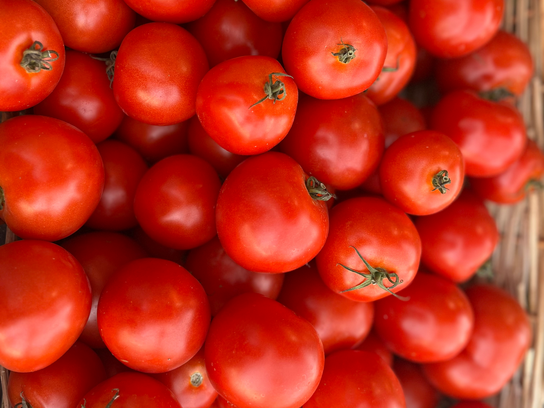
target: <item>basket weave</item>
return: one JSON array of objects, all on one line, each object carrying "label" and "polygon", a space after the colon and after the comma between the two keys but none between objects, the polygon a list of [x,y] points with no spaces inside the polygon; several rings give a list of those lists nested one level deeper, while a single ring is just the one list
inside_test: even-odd
[{"label": "basket weave", "polygon": [[[533,193],[522,203],[512,206],[489,205],[490,211],[496,220],[501,236],[501,240],[492,258],[494,277],[494,283],[508,291],[516,297],[529,314],[534,330],[533,344],[520,368],[513,378],[498,395],[486,401],[492,406],[498,408],[544,408],[544,215],[544,189]],[[544,107],[543,103],[544,59],[544,3],[539,0],[506,0],[503,28],[513,33],[529,45],[535,64],[535,74],[527,90],[518,102],[518,106],[525,119],[529,138],[535,140],[541,149],[544,149]],[[7,392],[8,371],[0,366],[0,377],[2,393],[2,408],[10,408]],[[0,226],[0,244],[12,242],[16,239],[12,232],[4,226]],[[14,115],[2,113],[0,122]]]}]

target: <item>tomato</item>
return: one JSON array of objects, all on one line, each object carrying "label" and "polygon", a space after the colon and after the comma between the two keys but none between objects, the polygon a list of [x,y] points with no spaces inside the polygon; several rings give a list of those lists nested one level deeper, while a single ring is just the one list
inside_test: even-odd
[{"label": "tomato", "polygon": [[358,0],[335,0],[333,8],[328,0],[313,0],[303,6],[291,21],[284,36],[282,51],[283,62],[287,73],[293,76],[299,89],[310,96],[321,99],[339,99],[355,95],[369,88],[379,75],[386,57],[387,39],[384,29],[379,19],[369,6]]},{"label": "tomato", "polygon": [[467,346],[460,354],[448,361],[423,365],[424,372],[431,384],[444,394],[460,399],[482,399],[496,394],[511,379],[524,357],[531,344],[531,325],[525,311],[513,297],[503,290],[492,285],[475,285],[465,291],[473,307],[475,319],[474,330]]},{"label": "tomato", "polygon": [[379,338],[374,329],[372,329],[366,337],[363,342],[353,348],[356,350],[371,352],[378,354],[387,363],[388,367],[393,365],[393,355],[391,351],[385,345],[383,341]]},{"label": "tomato", "polygon": [[450,205],[460,193],[464,182],[464,159],[460,149],[451,139],[445,135],[435,131],[424,130],[411,133],[401,136],[387,148],[380,163],[379,172],[381,191],[387,200],[409,214],[420,215],[426,215],[438,212]]},{"label": "tomato", "polygon": [[168,23],[149,23],[136,28],[124,37],[115,60],[115,73],[113,88],[115,99],[125,114],[139,121],[154,125],[172,125],[186,120],[194,115],[197,87],[209,67],[204,51],[196,39],[182,27]]},{"label": "tomato", "polygon": [[202,80],[198,88],[196,110],[199,119],[205,131],[223,148],[233,153],[243,155],[252,155],[266,152],[279,143],[287,134],[292,125],[295,115],[298,99],[298,91],[294,81],[286,74],[279,62],[272,58],[264,56],[243,56],[223,62],[211,69]]},{"label": "tomato", "polygon": [[75,51],[68,50],[66,54],[66,63],[63,75],[54,91],[33,109],[35,114],[57,118],[75,126],[85,133],[95,143],[99,143],[111,135],[120,124],[124,115],[115,100],[106,73],[106,65],[88,55]]},{"label": "tomato", "polygon": [[47,367],[31,373],[20,373],[14,372],[10,374],[7,386],[10,403],[14,406],[22,403],[23,399],[30,406],[34,408],[48,408],[75,407],[77,403],[89,390],[107,378],[103,364],[95,352],[83,343],[76,342],[63,356]]},{"label": "tomato", "polygon": [[327,185],[339,190],[348,190],[358,186],[377,168],[384,149],[384,127],[377,108],[371,100],[362,94],[338,100],[321,100],[306,96],[301,97],[294,123],[286,138],[280,144],[280,150],[291,156],[303,167],[305,171]]},{"label": "tomato", "polygon": [[76,128],[60,120],[36,115],[14,117],[0,124],[0,212],[0,216],[17,236],[27,239],[59,240],[73,233],[81,227],[93,212],[101,197],[104,181],[104,169],[100,155],[96,147],[86,135]]},{"label": "tomato", "polygon": [[328,356],[325,361],[325,367],[321,381],[317,390],[303,408],[355,407],[360,408],[405,408],[405,403],[401,386],[393,371],[380,356],[374,353],[354,350],[342,350]]},{"label": "tomato", "polygon": [[526,88],[533,74],[534,66],[531,54],[527,45],[516,36],[500,29],[490,42],[468,55],[457,59],[437,60],[435,68],[435,76],[439,89],[444,93],[462,89],[470,89],[478,92],[494,90],[500,88],[508,91],[516,95],[521,95]]},{"label": "tomato", "polygon": [[443,97],[433,109],[430,122],[430,128],[448,135],[459,147],[465,160],[466,170],[466,175],[474,177],[490,177],[502,173],[509,166],[521,157],[526,146],[527,141],[526,130],[522,116],[512,105],[506,102],[495,102],[481,98],[472,91],[455,91]]},{"label": "tomato", "polygon": [[504,0],[466,0],[462,4],[455,0],[412,0],[409,6],[409,18],[410,28],[415,38],[416,42],[437,57],[446,58],[455,58],[468,54],[488,43],[497,32],[502,19],[504,4]]},{"label": "tomato", "polygon": [[371,6],[372,10],[376,13],[386,32],[388,46],[383,68],[376,81],[371,85],[366,94],[376,105],[381,105],[393,99],[406,85],[409,81],[415,68],[416,60],[416,45],[411,33],[406,23],[399,17],[384,7],[376,6]]},{"label": "tomato", "polygon": [[90,282],[92,294],[92,303],[90,315],[79,340],[94,348],[102,348],[106,346],[100,336],[97,323],[97,308],[100,295],[106,283],[113,273],[130,261],[148,256],[146,251],[132,239],[123,235],[111,232],[91,232],[71,237],[61,242],[61,246],[73,255],[83,267]]},{"label": "tomato", "polygon": [[80,401],[76,406],[83,408],[104,408],[109,405],[115,408],[182,408],[172,392],[165,385],[145,374],[133,372],[124,372],[118,374],[99,384],[90,390]]},{"label": "tomato", "polygon": [[329,228],[328,211],[325,202],[311,196],[307,187],[312,183],[298,163],[285,154],[276,152],[269,152],[259,156],[248,158],[232,171],[223,184],[217,201],[216,212],[216,223],[218,236],[225,251],[234,261],[246,269],[253,271],[277,273],[291,271],[305,264],[315,257],[325,242]]},{"label": "tomato", "polygon": [[374,307],[373,303],[362,303],[352,301],[334,293],[323,283],[314,264],[312,263],[287,274],[281,291],[277,300],[292,310],[299,316],[309,321],[316,330],[323,344],[325,354],[329,354],[334,351],[355,346],[363,340],[369,332],[373,323]]},{"label": "tomato", "polygon": [[254,14],[242,1],[222,0],[216,0],[212,8],[201,18],[186,25],[187,30],[194,35],[204,49],[211,67],[232,58],[248,55],[262,55],[277,58],[280,53],[283,36],[281,24],[265,21]]},{"label": "tomato", "polygon": [[51,17],[42,7],[32,0],[0,0],[0,20],[2,24],[0,31],[0,53],[3,57],[0,63],[0,72],[2,72],[2,81],[0,81],[0,111],[15,111],[27,109],[39,103],[52,92],[62,76],[65,63],[65,56],[64,43],[60,33],[55,23]]},{"label": "tomato", "polygon": [[190,251],[187,256],[184,265],[203,286],[207,294],[211,309],[212,316],[216,315],[229,300],[243,293],[250,292],[255,292],[276,300],[284,282],[284,274],[268,274],[252,272],[247,270],[233,261],[225,251],[217,236],[203,245]]},{"label": "tomato", "polygon": [[188,271],[176,263],[156,258],[145,258],[129,262],[110,277],[101,294],[97,309],[99,333],[107,347],[117,359],[129,367],[142,372],[159,373],[176,369],[193,357],[204,343],[210,320],[210,310],[204,289]]},{"label": "tomato", "polygon": [[435,214],[416,218],[414,222],[420,236],[422,244],[422,253],[421,260],[431,271],[455,282],[464,282],[474,275],[477,271],[490,257],[499,242],[499,232],[495,221],[482,201],[471,191],[465,189],[459,197],[447,208]]},{"label": "tomato", "polygon": [[396,358],[393,365],[393,370],[401,384],[405,398],[407,408],[437,408],[440,399],[440,395],[430,384],[424,375],[420,366],[416,364],[397,358]]},{"label": "tomato", "polygon": [[213,5],[216,0],[186,0],[181,2],[168,0],[149,0],[144,2],[136,0],[126,0],[126,4],[139,14],[150,20],[178,24],[193,21],[205,15]]},{"label": "tomato", "polygon": [[330,214],[330,229],[326,243],[317,256],[316,260],[319,273],[326,285],[335,292],[355,301],[373,301],[397,292],[410,284],[418,270],[421,253],[421,243],[418,233],[409,217],[402,211],[380,198],[374,197],[361,197],[346,200],[333,207]]},{"label": "tomato", "polygon": [[243,0],[246,5],[257,15],[264,20],[274,22],[285,22],[291,20],[301,7],[310,0]]},{"label": "tomato", "polygon": [[469,301],[462,290],[449,280],[435,275],[424,273],[420,271],[409,287],[403,290],[401,294],[408,299],[404,302],[391,296],[375,302],[375,318],[374,327],[376,332],[386,345],[394,353],[408,360],[421,363],[443,361],[451,359],[464,349],[468,342],[473,329],[474,321],[474,315]]},{"label": "tomato", "polygon": [[259,294],[247,293],[239,296],[227,303],[214,319],[211,324],[205,347],[206,368],[210,381],[219,394],[239,408],[298,408],[308,400],[317,388],[323,371],[324,359],[323,347],[318,335],[310,323],[279,303]]},{"label": "tomato", "polygon": [[18,372],[33,372],[46,367],[58,360],[75,342],[85,326],[91,307],[91,289],[83,268],[72,255],[57,245],[45,241],[23,240],[0,246],[0,308],[3,312],[0,316],[0,364],[7,369]]},{"label": "tomato", "polygon": [[502,173],[494,177],[469,178],[470,183],[475,193],[484,199],[492,201],[501,204],[511,204],[519,202],[525,198],[527,193],[538,186],[539,181],[544,173],[544,154],[533,140],[528,140],[526,147],[521,157],[511,165]]}]

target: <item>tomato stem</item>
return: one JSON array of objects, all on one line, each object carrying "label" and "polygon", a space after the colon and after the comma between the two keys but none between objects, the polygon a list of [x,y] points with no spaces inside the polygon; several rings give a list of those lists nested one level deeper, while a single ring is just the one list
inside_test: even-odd
[{"label": "tomato stem", "polygon": [[306,187],[310,196],[314,199],[322,201],[327,201],[333,198],[337,198],[334,194],[329,192],[324,184],[320,182],[314,177],[310,176],[306,181]]},{"label": "tomato stem", "polygon": [[38,41],[34,41],[34,43],[27,49],[23,53],[23,57],[19,65],[24,68],[27,73],[37,73],[42,70],[49,71],[53,69],[51,62],[56,61],[59,57],[58,52],[50,50],[46,51],[43,51],[43,44]]},{"label": "tomato stem", "polygon": [[198,387],[202,384],[203,380],[203,377],[201,373],[197,372],[193,374],[192,374],[190,378],[190,382],[193,387]]},{"label": "tomato stem", "polygon": [[[544,188],[544,184],[540,180],[536,179],[532,179],[528,180],[524,187],[525,191],[529,192],[530,191],[537,190],[541,190]],[[1,201],[2,196],[0,194],[0,199]],[[1,205],[2,203],[0,202],[0,208],[1,210]]]},{"label": "tomato stem", "polygon": [[347,64],[356,57],[355,53],[357,49],[350,44],[345,44],[341,38],[341,43],[340,43],[336,45],[342,46],[342,47],[339,52],[333,53],[335,52],[331,52],[332,55],[338,57],[338,60],[342,63]]},{"label": "tomato stem", "polygon": [[504,87],[499,87],[501,88],[497,88],[486,91],[479,92],[479,96],[484,99],[491,101],[497,102],[501,100],[506,98],[515,97],[515,95]]},{"label": "tomato stem", "polygon": [[287,74],[283,73],[272,73],[268,75],[269,80],[264,85],[264,89],[265,95],[263,98],[256,102],[247,109],[249,109],[263,102],[268,99],[273,100],[274,105],[278,101],[280,101],[286,98],[287,94],[284,83],[277,79],[273,82],[273,76],[283,76],[293,78],[293,77]]},{"label": "tomato stem", "polygon": [[108,78],[110,82],[110,90],[112,87],[114,78],[115,64],[116,59],[118,51],[112,51],[109,58],[104,58],[96,57],[91,55],[91,58],[101,61],[105,62],[106,66],[106,73]]},{"label": "tomato stem", "polygon": [[476,275],[480,278],[489,279],[493,279],[494,275],[492,267],[492,263],[490,259],[480,266],[480,268],[476,271]]},{"label": "tomato stem", "polygon": [[433,187],[434,187],[432,191],[438,190],[441,194],[446,194],[448,190],[446,186],[446,185],[451,183],[451,180],[448,175],[448,171],[446,170],[442,170],[439,172],[433,177],[432,182]]},{"label": "tomato stem", "polygon": [[22,401],[14,406],[14,408],[32,408],[31,404],[25,401],[24,395],[22,391],[20,394]]},{"label": "tomato stem", "polygon": [[[337,264],[348,270],[365,278],[363,282],[355,286],[342,291],[339,293],[343,293],[364,288],[371,285],[376,285],[389,293],[399,299],[405,301],[409,300],[409,298],[400,296],[392,292],[391,290],[403,282],[396,273],[388,271],[382,268],[372,268],[355,247],[349,246],[354,249],[361,260],[362,260],[369,272],[370,273],[365,273],[357,271],[342,264]],[[386,278],[392,285],[386,288],[384,282]]]}]

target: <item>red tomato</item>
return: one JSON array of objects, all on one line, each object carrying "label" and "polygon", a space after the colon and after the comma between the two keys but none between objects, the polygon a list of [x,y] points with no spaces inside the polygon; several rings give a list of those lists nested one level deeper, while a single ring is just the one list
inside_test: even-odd
[{"label": "red tomato", "polygon": [[399,291],[410,284],[417,272],[421,254],[421,242],[416,229],[409,217],[402,211],[380,198],[372,197],[361,197],[346,200],[333,207],[330,214],[330,231],[325,245],[316,258],[318,270],[325,284],[335,292],[355,301],[374,301]]},{"label": "red tomato", "polygon": [[204,49],[211,67],[229,59],[247,55],[262,55],[277,58],[280,53],[283,36],[281,24],[268,22],[256,16],[242,1],[222,0],[217,0],[209,12],[199,19],[186,25],[189,32],[194,35]]},{"label": "red tomato", "polygon": [[21,406],[23,399],[29,407],[38,408],[73,408],[89,390],[107,378],[103,364],[95,352],[83,343],[76,342],[63,356],[47,367],[31,373],[22,373],[12,372],[9,377],[8,388],[9,399],[12,406]]},{"label": "red tomato", "polygon": [[98,149],[87,136],[75,127],[57,119],[33,115],[12,118],[0,124],[0,212],[0,216],[17,236],[27,239],[39,239],[53,241],[69,236],[81,227],[93,212],[100,199],[104,183],[104,168]]},{"label": "red tomato", "polygon": [[[321,100],[302,95],[293,126],[287,136],[280,145],[281,150],[295,159],[304,169],[307,173],[315,177],[321,182],[336,189],[347,190],[357,187],[377,168],[384,149],[384,137],[383,124],[378,110],[372,101],[361,93],[352,97],[336,100]],[[349,124],[346,124],[346,117],[349,117]]]},{"label": "red tomato", "polygon": [[405,398],[406,404],[406,408],[437,408],[440,399],[440,395],[436,389],[432,387],[424,375],[420,366],[416,364],[397,358],[396,358],[393,365],[393,370],[401,384]]},{"label": "red tomato", "polygon": [[65,61],[64,43],[60,33],[55,23],[49,14],[39,5],[35,2],[30,0],[0,0],[0,20],[2,24],[0,31],[0,53],[3,57],[0,62],[0,70],[2,77],[0,84],[0,111],[15,111],[27,109],[39,103],[52,92],[59,81],[63,72]]},{"label": "red tomato", "polygon": [[291,271],[305,264],[315,257],[325,242],[329,224],[326,203],[311,196],[307,186],[310,180],[298,163],[285,154],[274,152],[269,153],[247,159],[232,171],[223,184],[217,201],[216,214],[216,223],[218,236],[227,254],[237,263],[246,269],[253,271],[277,273]]},{"label": "red tomato", "polygon": [[45,241],[23,240],[0,246],[0,258],[2,262],[0,268],[0,311],[0,364],[7,369],[18,372],[33,372],[48,366],[60,358],[75,342],[82,331],[88,318],[91,307],[91,289],[84,270],[74,257],[61,247]]},{"label": "red tomato", "polygon": [[277,300],[292,310],[299,316],[309,321],[316,330],[323,344],[325,354],[342,349],[351,348],[361,342],[368,334],[373,323],[374,309],[373,303],[365,303],[355,302],[332,292],[322,281],[315,266],[311,263],[287,274],[281,291]]},{"label": "red tomato", "polygon": [[126,0],[126,4],[139,14],[150,20],[178,24],[193,21],[205,15],[213,5],[216,0],[186,0],[182,1],[162,0],[149,0],[145,1],[133,0]]},{"label": "red tomato", "polygon": [[425,130],[411,133],[401,136],[387,148],[380,163],[379,172],[381,191],[387,200],[409,214],[420,215],[426,215],[438,212],[450,205],[460,193],[464,182],[464,160],[460,149],[449,137],[438,132]]},{"label": "red tomato", "polygon": [[391,351],[387,348],[382,340],[377,335],[373,329],[372,329],[364,340],[364,341],[354,348],[356,350],[371,352],[378,354],[387,363],[388,367],[393,365],[393,355]]},{"label": "red tomato", "polygon": [[358,0],[336,0],[333,7],[328,0],[313,0],[302,7],[289,24],[283,40],[282,57],[286,72],[293,76],[299,89],[305,93],[319,99],[339,99],[355,95],[369,88],[379,75],[386,57],[387,39],[384,29],[379,19],[369,6]]},{"label": "red tomato", "polygon": [[95,143],[99,143],[111,135],[120,124],[124,115],[115,100],[106,73],[106,65],[100,61],[94,59],[90,56],[76,51],[68,50],[66,54],[66,63],[63,75],[54,91],[33,109],[35,114],[57,118],[75,126],[85,133]]},{"label": "red tomato", "polygon": [[113,91],[117,102],[125,114],[139,121],[154,125],[172,125],[186,120],[194,115],[197,87],[204,75],[209,69],[206,56],[201,46],[193,36],[180,26],[167,23],[149,23],[136,28],[124,37],[115,60],[115,77],[113,83]]},{"label": "red tomato", "polygon": [[132,239],[123,235],[111,232],[91,232],[71,237],[61,242],[61,246],[73,255],[82,266],[90,282],[92,294],[92,303],[90,315],[79,340],[94,348],[102,348],[106,346],[100,336],[97,323],[97,308],[100,295],[105,285],[113,273],[130,261],[148,256],[146,251]]},{"label": "red tomato", "polygon": [[310,323],[276,301],[254,293],[245,293],[231,300],[212,321],[205,347],[206,368],[210,381],[219,394],[240,408],[298,408],[308,400],[317,388],[323,371],[324,359],[323,347],[318,335]]},{"label": "red tomato", "polygon": [[496,223],[484,204],[471,190],[465,190],[449,207],[438,213],[423,217],[417,217],[414,222],[422,242],[422,252],[421,261],[432,271],[455,282],[464,282],[474,275],[477,271],[492,254],[499,240],[499,234]]},{"label": "red tomato", "polygon": [[374,353],[355,350],[344,350],[331,354],[326,358],[323,376],[317,390],[303,408],[355,407],[360,408],[406,408],[403,392],[400,384],[393,371],[380,356]]},{"label": "red tomato", "polygon": [[475,319],[474,330],[467,346],[460,354],[448,361],[423,365],[424,372],[431,384],[446,395],[460,399],[483,399],[495,394],[511,379],[524,357],[531,343],[531,325],[525,311],[513,297],[500,288],[490,285],[478,285],[468,288],[466,293],[473,307]]},{"label": "red tomato", "polygon": [[294,81],[286,74],[279,62],[272,58],[263,56],[243,56],[223,62],[210,70],[203,79],[198,88],[196,110],[199,119],[204,129],[221,147],[235,154],[252,155],[266,152],[279,143],[287,134],[292,125],[295,115],[298,99],[298,91]]},{"label": "red tomato", "polygon": [[462,2],[455,0],[411,0],[409,7],[409,18],[410,28],[418,44],[422,46],[434,55],[443,58],[453,58],[466,55],[481,47],[492,39],[497,32],[503,16],[504,0],[466,0]]},{"label": "red tomato", "polygon": [[111,276],[101,294],[97,311],[100,334],[107,347],[117,359],[129,367],[142,372],[157,373],[169,371],[179,367],[192,358],[203,345],[210,321],[210,310],[204,289],[192,275],[179,265],[169,261],[155,258],[143,258],[128,263]]},{"label": "red tomato", "polygon": [[455,91],[443,97],[433,109],[431,115],[430,128],[447,135],[458,145],[465,159],[466,175],[476,177],[490,177],[502,173],[509,166],[521,157],[526,146],[527,139],[524,121],[520,113],[510,104],[506,102],[495,102],[481,98],[472,91]]},{"label": "red tomato", "polygon": [[303,5],[307,3],[310,0],[243,0],[246,5],[257,15],[264,20],[274,22],[285,22],[293,18],[293,17]]}]

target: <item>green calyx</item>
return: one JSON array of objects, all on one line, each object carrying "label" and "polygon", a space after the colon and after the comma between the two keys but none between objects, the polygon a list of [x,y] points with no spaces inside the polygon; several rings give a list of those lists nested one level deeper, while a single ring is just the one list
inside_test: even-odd
[{"label": "green calyx", "polygon": [[433,187],[433,192],[437,190],[442,194],[446,194],[448,190],[446,186],[447,184],[451,184],[451,180],[448,174],[448,170],[442,170],[439,172],[433,177],[432,182]]},{"label": "green calyx", "polygon": [[285,77],[294,78],[288,74],[282,73],[271,73],[268,77],[268,82],[264,83],[264,88],[265,96],[253,104],[247,109],[249,109],[263,102],[268,99],[272,100],[274,104],[278,101],[284,100],[287,96],[287,94],[284,83],[277,78],[274,82],[273,77]]},{"label": "green calyx", "polygon": [[342,47],[339,52],[331,52],[332,55],[338,58],[338,60],[342,63],[347,64],[356,57],[356,48],[350,44],[345,44],[341,39],[341,43],[340,43],[336,45],[342,46]]},{"label": "green calyx", "polygon": [[310,196],[314,199],[321,201],[327,201],[332,198],[336,198],[336,196],[328,191],[325,185],[317,180],[315,177],[311,176],[306,180],[306,187]]},{"label": "green calyx", "polygon": [[43,51],[44,45],[38,41],[35,41],[29,48],[24,51],[20,66],[24,68],[27,73],[38,73],[43,70],[45,71],[49,71],[53,69],[51,62],[56,61],[59,57],[58,52],[50,50],[46,51]]}]

